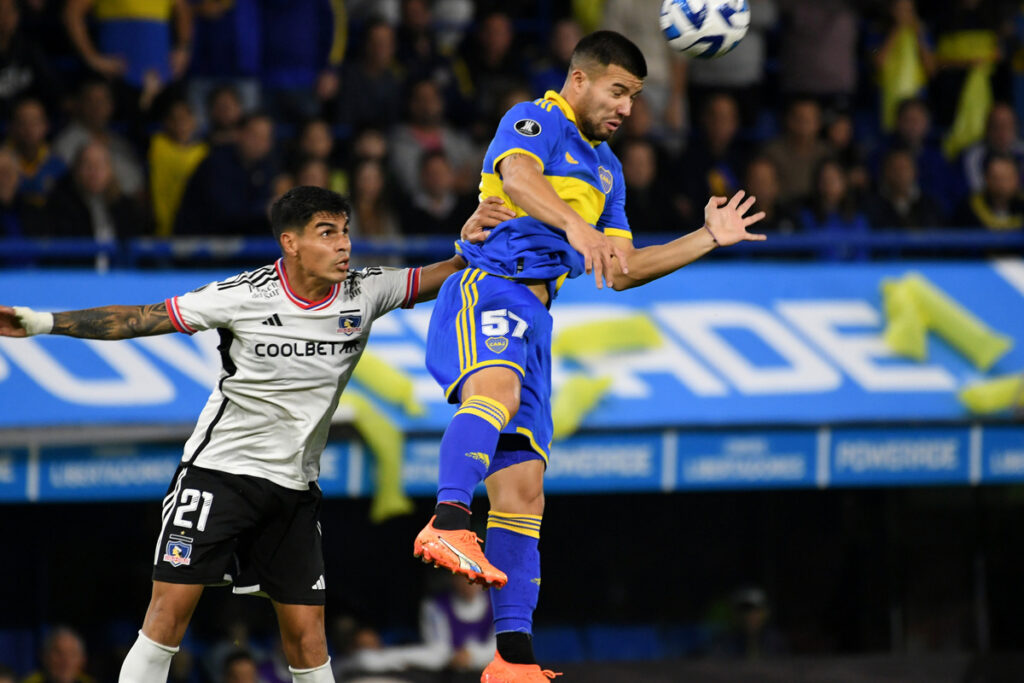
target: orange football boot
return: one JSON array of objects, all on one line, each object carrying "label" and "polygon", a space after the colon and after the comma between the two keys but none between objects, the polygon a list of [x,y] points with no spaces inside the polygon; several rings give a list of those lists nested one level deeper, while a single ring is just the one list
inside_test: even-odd
[{"label": "orange football boot", "polygon": [[414,542],[414,556],[421,558],[423,562],[448,569],[466,577],[472,582],[500,589],[505,586],[508,580],[506,574],[489,563],[479,545],[481,542],[476,534],[470,530],[441,530],[434,527],[435,515],[428,524],[417,536]]},{"label": "orange football boot", "polygon": [[507,662],[496,652],[495,657],[482,673],[481,683],[544,683],[562,674],[547,670],[542,670],[538,664],[512,664]]}]

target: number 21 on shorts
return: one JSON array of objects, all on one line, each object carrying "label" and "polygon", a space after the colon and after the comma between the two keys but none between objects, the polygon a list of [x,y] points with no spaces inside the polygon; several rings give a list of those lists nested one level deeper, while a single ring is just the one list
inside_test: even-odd
[{"label": "number 21 on shorts", "polygon": [[511,333],[511,337],[521,338],[524,334],[528,327],[526,322],[510,310],[504,309],[495,309],[481,312],[481,332],[488,337],[503,336],[508,335],[511,327],[510,321],[516,324]]},{"label": "number 21 on shorts", "polygon": [[195,524],[196,530],[201,532],[205,529],[214,497],[213,493],[206,491],[200,491],[196,489],[189,488],[182,491],[173,521],[173,526],[185,529],[191,529],[194,523],[185,517],[196,511],[202,501],[202,506]]}]

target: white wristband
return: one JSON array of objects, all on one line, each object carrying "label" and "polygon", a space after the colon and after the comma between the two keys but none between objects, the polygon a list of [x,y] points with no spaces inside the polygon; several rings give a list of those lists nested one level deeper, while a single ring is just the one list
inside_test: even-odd
[{"label": "white wristband", "polygon": [[53,314],[48,312],[37,312],[28,307],[18,306],[14,306],[15,316],[26,332],[28,336],[50,333],[53,330],[54,320]]}]

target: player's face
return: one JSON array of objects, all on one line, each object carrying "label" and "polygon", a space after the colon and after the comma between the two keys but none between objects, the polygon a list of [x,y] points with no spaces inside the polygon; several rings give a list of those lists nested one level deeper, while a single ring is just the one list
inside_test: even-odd
[{"label": "player's face", "polygon": [[643,81],[620,66],[612,64],[605,68],[597,68],[590,74],[584,74],[585,79],[581,84],[581,92],[578,101],[577,120],[582,133],[589,139],[603,141],[609,139],[631,113],[633,102],[642,90]]},{"label": "player's face", "polygon": [[317,213],[307,224],[301,233],[297,234],[294,241],[295,254],[299,264],[306,273],[318,279],[333,283],[343,282],[348,275],[351,246],[347,216],[327,213]]}]

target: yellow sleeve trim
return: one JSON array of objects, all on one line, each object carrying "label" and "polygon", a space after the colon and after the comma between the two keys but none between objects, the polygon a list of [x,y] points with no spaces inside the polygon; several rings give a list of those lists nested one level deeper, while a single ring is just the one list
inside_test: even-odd
[{"label": "yellow sleeve trim", "polygon": [[631,231],[615,228],[604,228],[603,233],[607,236],[612,236],[619,237],[627,239],[632,240],[632,235]]},{"label": "yellow sleeve trim", "polygon": [[494,174],[498,174],[498,166],[502,160],[514,154],[522,154],[531,157],[540,165],[542,174],[545,167],[544,162],[534,153],[521,148],[513,148],[504,152],[495,159],[492,170]]}]

